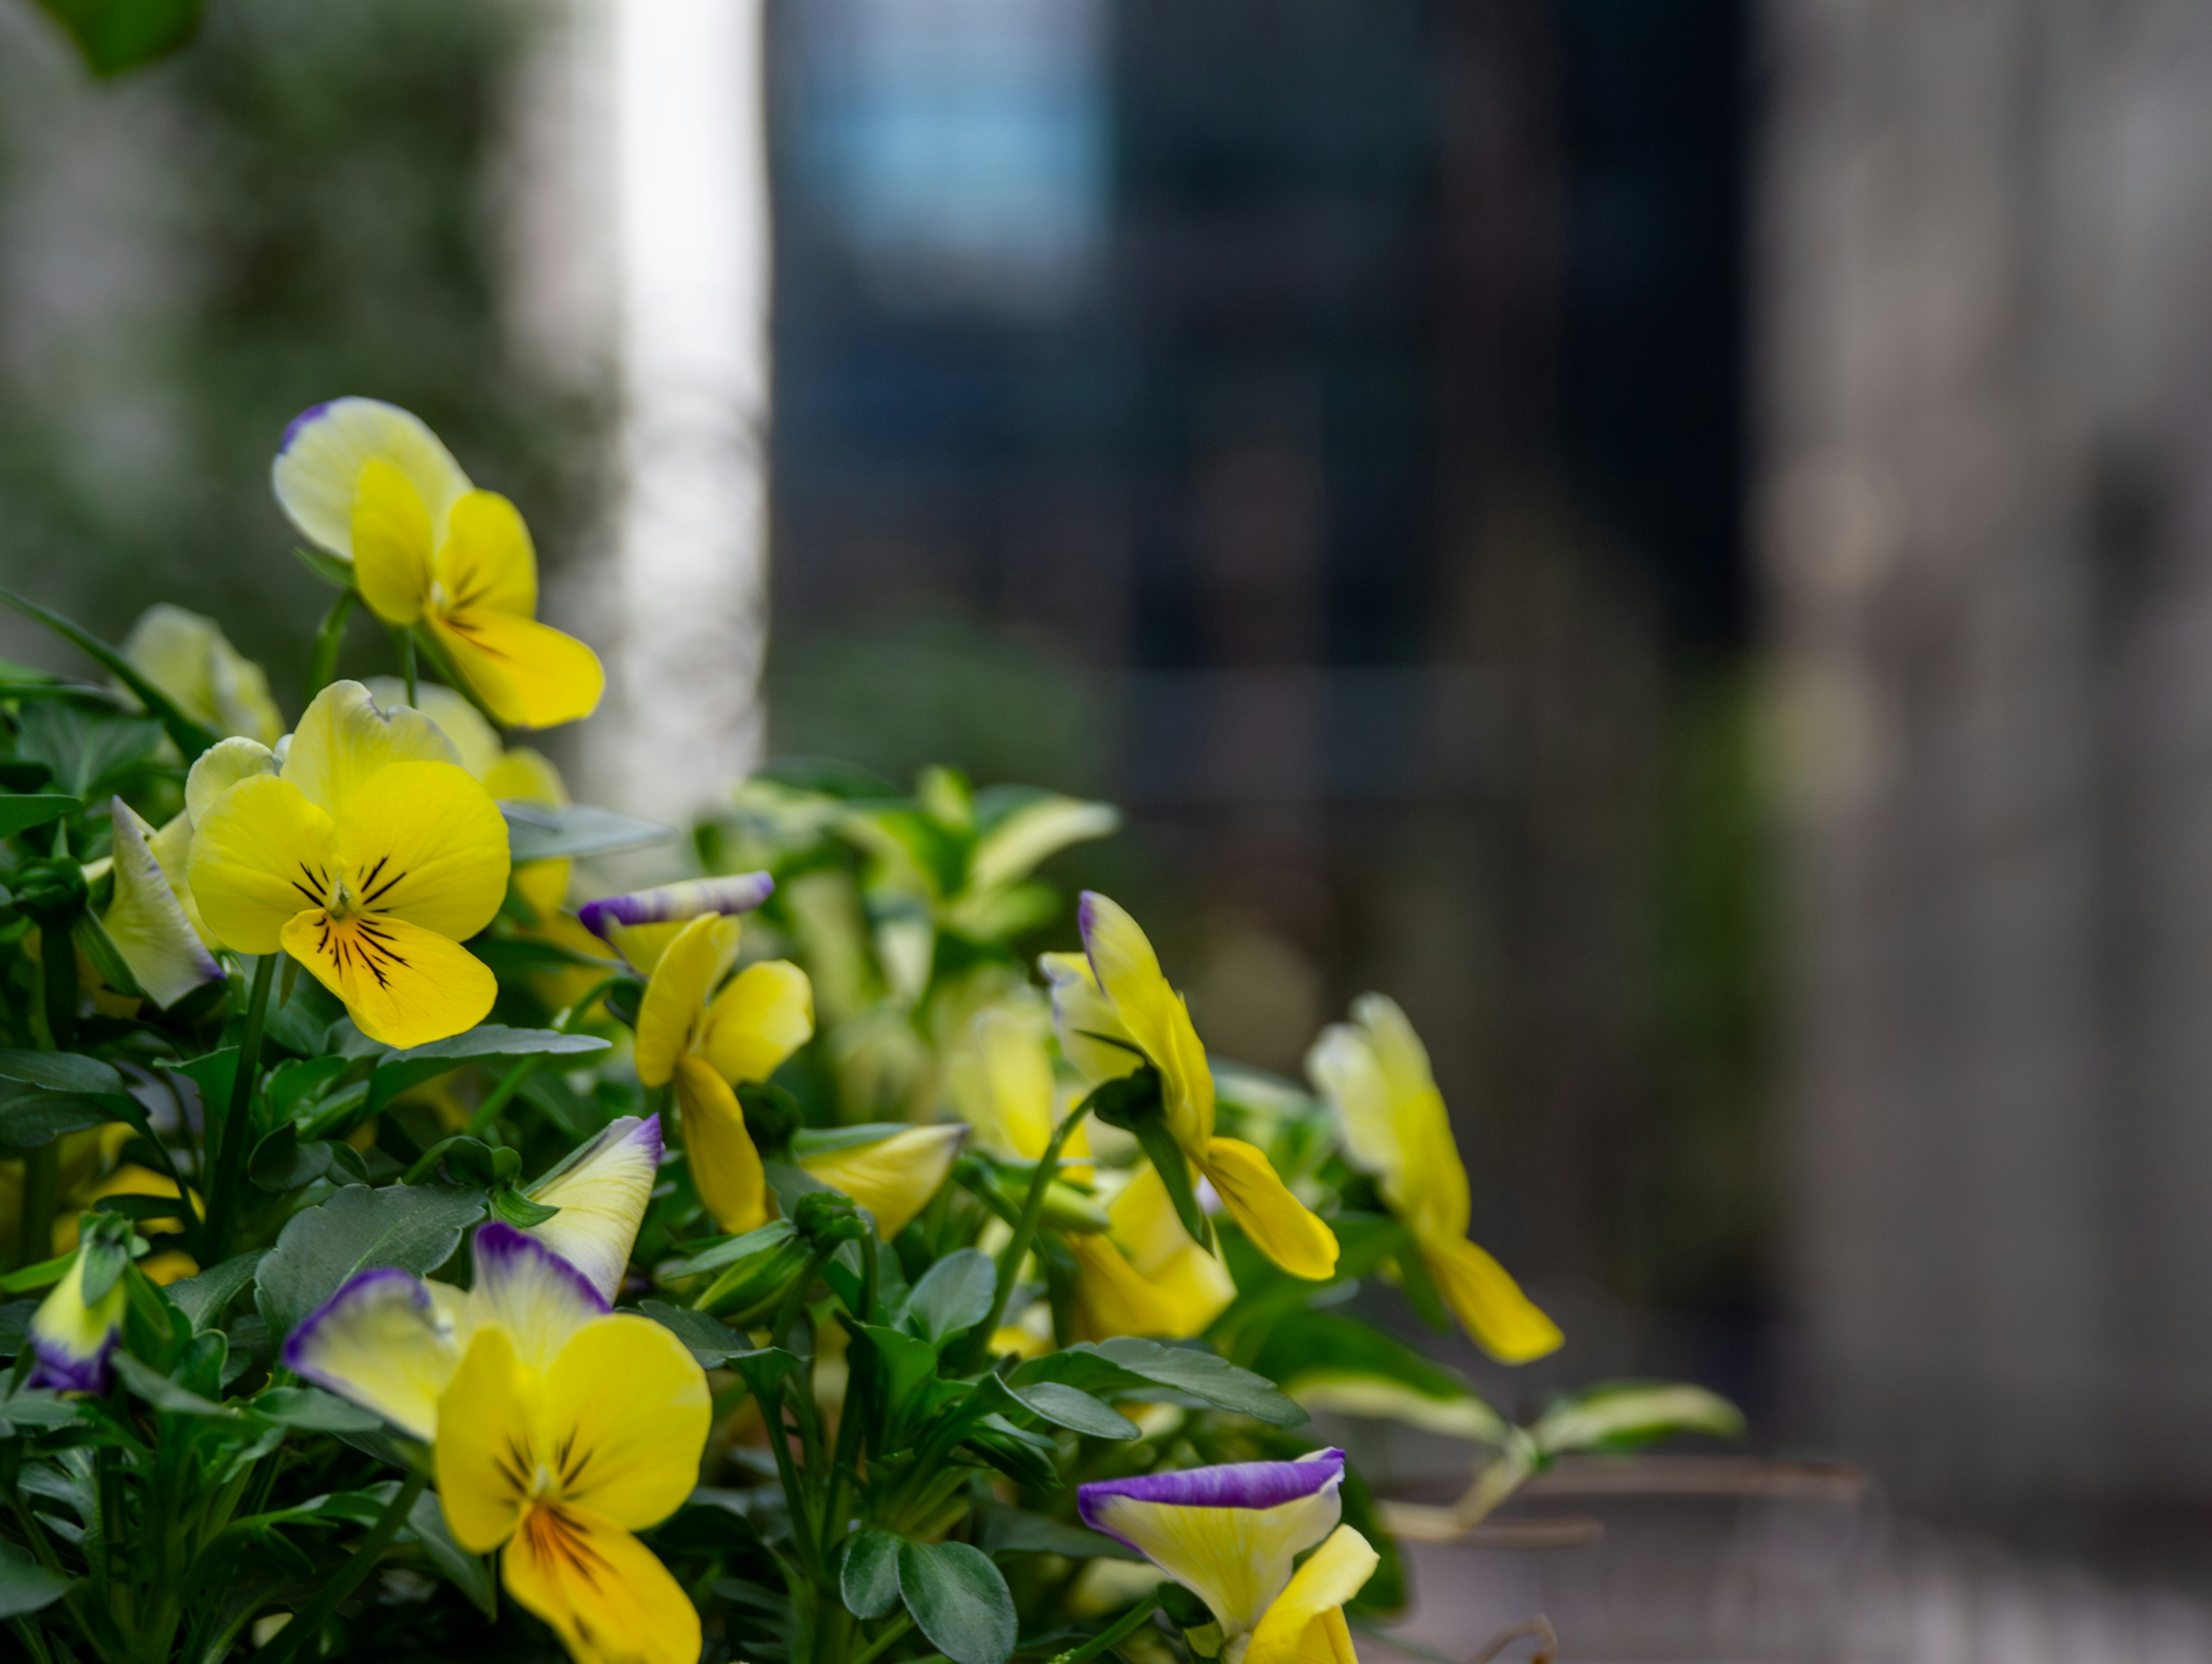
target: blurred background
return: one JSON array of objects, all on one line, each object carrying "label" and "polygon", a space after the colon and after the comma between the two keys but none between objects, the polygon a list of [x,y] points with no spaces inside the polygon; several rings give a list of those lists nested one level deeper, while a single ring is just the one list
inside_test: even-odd
[{"label": "blurred background", "polygon": [[[1054,877],[1109,890],[1146,918],[1215,1051],[1292,1075],[1317,1027],[1370,987],[1393,993],[1430,1042],[1474,1182],[1475,1230],[1564,1322],[1568,1348],[1512,1377],[1432,1340],[1504,1404],[1608,1374],[1695,1378],[1746,1405],[1760,1450],[1863,1464],[1887,1502],[1730,1503],[1674,1534],[1621,1525],[1612,1566],[1697,1608],[1679,1634],[1602,1629],[1633,1602],[1571,1556],[1457,1582],[1462,1600],[1583,1612],[1587,1655],[1729,1656],[2212,1657],[2212,1105],[2211,501],[2212,13],[2183,0],[211,0],[186,51],[103,82],[34,6],[0,3],[0,579],[116,637],[155,598],[214,613],[295,706],[323,594],[289,555],[265,469],[293,413],[349,391],[416,410],[536,530],[551,615],[610,658],[609,708],[555,744],[582,795],[680,817],[763,757],[835,755],[903,783],[925,762],[1115,799],[1131,830],[1060,858]],[[1466,1454],[1413,1441],[1376,1451],[1413,1489]],[[9,624],[0,653],[58,665],[46,641]],[[1701,1583],[1666,1556],[1705,1542]],[[360,627],[348,667],[386,667]]]}]

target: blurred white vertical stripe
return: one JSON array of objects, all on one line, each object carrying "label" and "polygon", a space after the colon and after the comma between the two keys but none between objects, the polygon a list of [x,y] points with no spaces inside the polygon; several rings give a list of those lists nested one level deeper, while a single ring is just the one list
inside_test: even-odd
[{"label": "blurred white vertical stripe", "polygon": [[665,818],[683,818],[757,761],[763,733],[759,679],[767,622],[764,445],[768,416],[769,240],[761,0],[611,0],[623,473],[617,542],[609,708],[592,736],[592,774],[631,810]]}]

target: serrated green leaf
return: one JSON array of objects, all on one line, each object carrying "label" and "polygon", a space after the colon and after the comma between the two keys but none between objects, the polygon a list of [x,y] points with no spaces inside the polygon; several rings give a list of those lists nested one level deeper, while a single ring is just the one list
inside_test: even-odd
[{"label": "serrated green leaf", "polygon": [[866,1527],[847,1540],[840,1577],[840,1595],[847,1609],[859,1618],[872,1621],[887,1616],[897,1604],[900,1595],[898,1557],[902,1540],[884,1529]]},{"label": "serrated green leaf", "polygon": [[702,1368],[720,1367],[726,1361],[756,1351],[747,1336],[724,1325],[703,1312],[678,1308],[654,1299],[641,1303],[641,1313],[672,1333],[685,1345]]},{"label": "serrated green leaf", "polygon": [[282,1338],[355,1273],[373,1266],[392,1266],[420,1275],[433,1270],[452,1255],[465,1229],[483,1218],[484,1198],[482,1191],[432,1185],[376,1188],[356,1185],[339,1189],[320,1205],[301,1211],[289,1221],[255,1276],[258,1304],[273,1337]]},{"label": "serrated green leaf", "polygon": [[252,1283],[256,1270],[269,1250],[256,1249],[232,1257],[194,1276],[168,1285],[167,1297],[198,1329],[211,1327],[233,1298]]},{"label": "serrated green leaf", "polygon": [[956,1664],[1003,1664],[1011,1656],[1017,1637],[1017,1617],[1012,1597],[997,1567],[979,1550],[968,1543],[949,1542],[924,1545],[902,1541],[897,1554],[900,1593],[916,1623],[931,1643]]},{"label": "serrated green leaf", "polygon": [[371,1078],[367,1110],[372,1114],[401,1093],[467,1065],[510,1061],[538,1055],[581,1056],[606,1051],[611,1042],[594,1035],[567,1034],[550,1029],[522,1029],[483,1023],[460,1035],[404,1051],[391,1052],[380,1058]]}]

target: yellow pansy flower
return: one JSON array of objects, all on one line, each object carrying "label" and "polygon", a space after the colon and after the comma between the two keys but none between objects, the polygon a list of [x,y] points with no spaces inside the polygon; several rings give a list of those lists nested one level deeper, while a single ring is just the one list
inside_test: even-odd
[{"label": "yellow pansy flower", "polygon": [[283,720],[263,669],[237,653],[216,621],[167,603],[159,603],[143,611],[122,644],[122,654],[130,665],[191,719],[217,736],[241,736],[272,745],[283,731]]},{"label": "yellow pansy flower", "polygon": [[588,1278],[556,1254],[501,1222],[477,1231],[472,1286],[467,1293],[387,1268],[359,1272],[290,1335],[283,1360],[295,1374],[371,1410],[410,1436],[430,1442],[441,1505],[454,1540],[470,1553],[500,1552],[502,1582],[514,1600],[550,1624],[580,1664],[696,1664],[702,1642],[697,1612],[680,1584],[635,1534],[674,1513],[696,1485],[712,1411],[704,1371],[673,1333],[641,1315],[612,1313]]},{"label": "yellow pansy flower", "polygon": [[290,423],[271,471],[275,495],[297,528],[319,546],[351,562],[361,597],[382,621],[402,629],[426,626],[459,676],[503,725],[543,727],[581,719],[595,709],[605,687],[602,666],[587,645],[535,620],[538,591],[534,548],[519,511],[500,495],[474,489],[441,442],[412,414],[375,400],[346,398],[313,407]]},{"label": "yellow pansy flower", "polygon": [[795,1163],[800,1170],[819,1182],[851,1198],[873,1217],[880,1237],[894,1237],[921,1212],[947,1178],[968,1133],[965,1127],[945,1124],[910,1127],[889,1124],[798,1135],[793,1141]]},{"label": "yellow pansy flower", "polygon": [[488,1014],[497,991],[492,972],[459,944],[489,925],[504,896],[509,865],[507,827],[489,794],[456,763],[453,746],[416,711],[380,712],[361,683],[339,681],[319,694],[292,736],[282,762],[223,751],[251,744],[229,740],[204,756],[186,785],[194,826],[189,879],[204,923],[222,944],[242,954],[290,953],[337,995],[365,1035],[397,1048],[415,1047],[465,1030]]},{"label": "yellow pansy flower", "polygon": [[1401,1008],[1383,995],[1370,993],[1353,1003],[1354,1024],[1332,1024],[1308,1054],[1307,1068],[1317,1090],[1334,1105],[1340,1119],[1346,1152],[1353,1165],[1376,1175],[1384,1202],[1408,1227],[1438,1291],[1474,1340],[1503,1362],[1522,1363],[1553,1351],[1564,1339],[1556,1324],[1529,1301],[1498,1261],[1467,1239],[1470,1212],[1468,1181],[1425,1048]]},{"label": "yellow pansy flower", "polygon": [[1053,986],[1054,1014],[1064,1055],[1096,1081],[1125,1075],[1148,1060],[1159,1073],[1166,1127],[1255,1247],[1291,1275],[1318,1281],[1332,1275],[1339,1253],[1334,1232],[1290,1192],[1261,1151],[1246,1142],[1214,1134],[1214,1082],[1183,999],[1168,984],[1148,938],[1127,912],[1102,895],[1085,891],[1078,916],[1086,953],[1043,955],[1040,965]]}]

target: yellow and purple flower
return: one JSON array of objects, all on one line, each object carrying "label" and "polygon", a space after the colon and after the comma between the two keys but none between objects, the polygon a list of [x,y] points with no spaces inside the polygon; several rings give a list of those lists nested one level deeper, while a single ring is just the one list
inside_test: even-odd
[{"label": "yellow and purple flower", "polygon": [[82,1248],[69,1268],[34,1312],[30,1321],[28,1339],[35,1360],[27,1384],[31,1387],[94,1394],[106,1393],[112,1379],[111,1357],[117,1345],[127,1299],[124,1276],[118,1276],[100,1297],[87,1300],[85,1279],[95,1255]]}]

